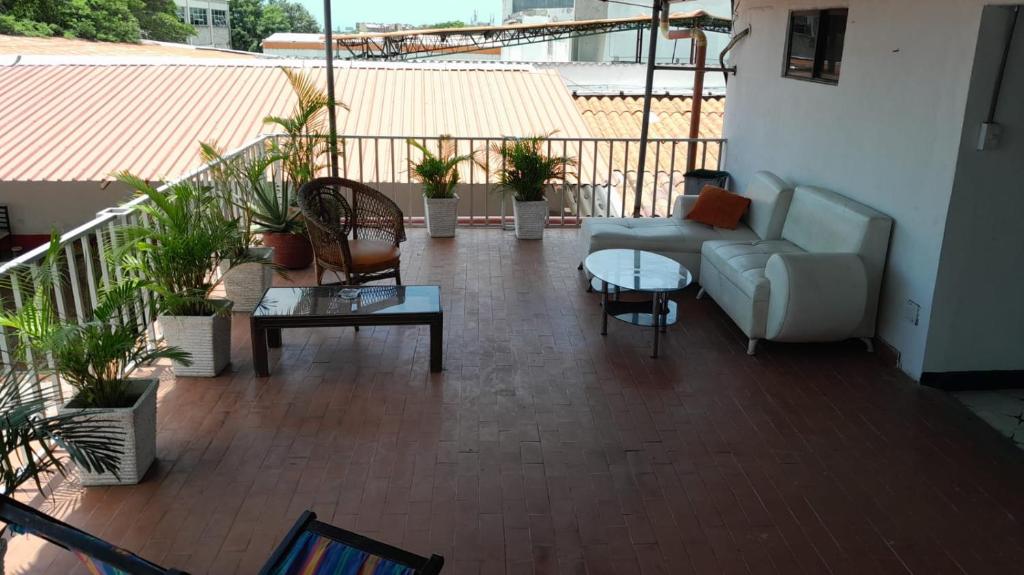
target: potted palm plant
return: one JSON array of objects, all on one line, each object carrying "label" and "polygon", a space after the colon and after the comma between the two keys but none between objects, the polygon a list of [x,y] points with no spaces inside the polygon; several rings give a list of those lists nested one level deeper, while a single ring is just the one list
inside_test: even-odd
[{"label": "potted palm plant", "polygon": [[[30,369],[16,370],[6,366],[0,370],[0,482],[3,492],[10,495],[25,484],[34,483],[38,492],[45,497],[43,483],[53,472],[67,477],[70,471],[62,454],[56,448],[63,449],[72,461],[85,473],[117,472],[124,438],[114,425],[104,419],[78,414],[54,413],[60,402],[60,396],[55,386],[41,387]],[[4,573],[3,564],[8,541],[0,531],[0,573]]]},{"label": "potted palm plant", "polygon": [[438,138],[438,151],[436,155],[423,144],[413,139],[407,139],[407,143],[421,152],[422,156],[418,163],[409,158],[409,167],[412,178],[423,185],[424,210],[428,233],[432,237],[454,237],[456,229],[458,216],[457,209],[459,198],[455,191],[460,179],[458,165],[474,158],[473,154],[461,155],[456,154],[456,142],[449,136],[443,135]]},{"label": "potted palm plant", "polygon": [[491,157],[490,164],[497,167],[498,184],[497,188],[499,192],[513,197],[515,230],[518,239],[542,239],[548,215],[548,207],[545,192],[547,183],[552,180],[565,179],[576,164],[575,158],[559,156],[548,156],[540,149],[548,136],[523,137],[492,144],[489,151]]},{"label": "potted palm plant", "polygon": [[[312,248],[306,236],[301,214],[295,203],[295,195],[300,187],[314,178],[325,167],[329,144],[325,134],[325,125],[330,100],[312,75],[282,67],[297,101],[289,116],[266,116],[263,122],[281,131],[282,135],[270,140],[268,155],[280,162],[281,176],[280,189],[265,185],[254,197],[254,222],[262,233],[264,245],[275,247],[275,263],[289,269],[305,269],[312,261]],[[337,106],[347,109],[342,103]]]},{"label": "potted palm plant", "polygon": [[[238,220],[241,231],[238,245],[234,246],[221,265],[224,291],[227,298],[233,302],[233,312],[251,312],[261,300],[265,292],[272,284],[275,267],[273,263],[274,247],[261,245],[262,240],[255,226],[257,215],[256,198],[262,196],[267,188],[273,188],[267,178],[267,173],[276,159],[268,154],[227,158],[215,144],[200,143],[202,158],[210,165],[216,189],[222,196],[224,203],[235,208],[240,215]],[[241,260],[247,263],[232,267],[231,260]]]},{"label": "potted palm plant", "polygon": [[147,342],[145,325],[146,309],[153,315],[157,305],[155,298],[144,298],[142,282],[132,279],[122,280],[99,290],[97,304],[90,315],[73,321],[60,318],[54,309],[53,288],[63,282],[63,247],[54,235],[44,263],[32,272],[35,289],[31,296],[31,305],[0,315],[0,324],[13,329],[22,349],[32,351],[35,357],[52,357],[54,368],[43,370],[74,389],[73,398],[59,409],[59,415],[71,421],[96,421],[122,439],[114,460],[109,447],[101,463],[109,460],[115,465],[97,465],[90,463],[82,466],[81,481],[85,486],[134,484],[140,481],[154,460],[156,452],[156,394],[159,380],[129,378],[132,369],[166,357],[187,364],[190,357],[179,349]]},{"label": "potted palm plant", "polygon": [[192,362],[173,361],[175,373],[181,376],[214,377],[230,363],[231,301],[210,298],[220,281],[211,271],[220,267],[227,275],[233,268],[255,260],[236,248],[245,242],[240,237],[243,233],[238,220],[228,218],[223,212],[216,194],[211,188],[188,181],[175,182],[164,192],[158,191],[147,182],[127,172],[120,172],[116,177],[150,200],[138,207],[148,218],[151,224],[120,227],[120,247],[115,255],[126,270],[143,280],[143,286],[158,295],[162,305],[157,322],[163,336],[169,344],[188,353]]}]

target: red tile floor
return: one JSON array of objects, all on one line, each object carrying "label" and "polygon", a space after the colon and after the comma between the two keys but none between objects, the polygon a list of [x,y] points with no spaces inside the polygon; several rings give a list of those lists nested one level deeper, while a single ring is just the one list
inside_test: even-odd
[{"label": "red tile floor", "polygon": [[[583,291],[573,230],[550,230],[544,242],[517,242],[509,232],[462,229],[455,240],[431,240],[416,229],[402,251],[406,283],[440,283],[445,305],[445,373],[429,374],[427,327],[284,331],[284,349],[268,380],[253,377],[245,316],[235,316],[233,368],[216,379],[174,379],[166,374],[160,391],[158,464],[140,486],[83,490],[68,480],[37,506],[154,561],[200,574],[255,573],[290,524],[307,508],[328,521],[422,554],[444,554],[447,574],[506,573],[673,574],[696,573],[1019,573],[1024,571],[1024,458],[1014,447],[943,393],[917,386],[856,343],[821,345],[766,344],[757,357],[746,357],[743,337],[711,300],[694,300],[694,288],[680,295],[682,322],[668,330],[662,359],[649,359],[649,333],[612,321],[608,337],[600,337],[598,296]],[[8,573],[83,573],[65,552],[19,536],[8,554]]]}]

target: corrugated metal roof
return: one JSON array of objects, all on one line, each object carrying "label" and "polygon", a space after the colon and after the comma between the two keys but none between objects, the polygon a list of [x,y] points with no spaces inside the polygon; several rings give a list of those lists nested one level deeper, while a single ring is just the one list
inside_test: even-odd
[{"label": "corrugated metal roof", "polygon": [[[0,68],[0,181],[102,181],[124,168],[150,179],[172,178],[200,165],[197,141],[213,141],[230,150],[269,130],[261,121],[268,114],[286,114],[294,102],[283,72],[273,66],[245,66],[121,65],[21,65]],[[467,137],[488,137],[552,132],[571,137],[589,137],[589,130],[556,72],[517,67],[422,64],[387,65],[340,63],[335,70],[338,99],[349,106],[349,111],[339,110],[339,134],[429,136],[445,133]],[[325,83],[324,68],[315,66],[315,74]]]},{"label": "corrugated metal roof", "polygon": [[18,36],[0,35],[0,55],[44,55],[67,56],[113,56],[178,57],[206,59],[210,58],[217,59],[252,59],[261,55],[252,53],[197,47],[181,44],[145,41],[136,44],[115,42],[104,42],[62,38],[41,38]]}]

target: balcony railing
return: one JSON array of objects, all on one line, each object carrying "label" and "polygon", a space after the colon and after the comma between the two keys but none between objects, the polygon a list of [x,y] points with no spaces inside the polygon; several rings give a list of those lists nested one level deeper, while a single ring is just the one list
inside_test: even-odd
[{"label": "balcony railing", "polygon": [[[552,137],[544,143],[546,153],[577,158],[575,173],[559,182],[552,182],[548,194],[551,226],[577,226],[582,217],[614,217],[631,214],[636,191],[639,140],[627,139]],[[101,288],[124,278],[128,271],[100,256],[110,247],[116,247],[116,228],[125,225],[148,225],[147,218],[137,207],[149,199],[140,197],[98,213],[95,218],[61,235],[60,242],[65,258],[61,273],[66,282],[55,286],[53,295],[60,317],[71,320],[92,316]],[[411,226],[422,222],[423,209],[419,185],[411,180],[408,159],[420,157],[404,136],[344,136],[339,136],[339,147],[343,152],[339,175],[366,183],[389,196],[399,205]],[[682,193],[688,148],[697,149],[697,167],[717,169],[724,154],[725,139],[656,139],[649,142],[641,211],[644,216],[668,216],[675,197]],[[458,154],[479,150],[480,163],[467,162],[460,167],[460,223],[472,226],[503,226],[512,224],[511,204],[494,193],[496,181],[490,161],[482,151],[508,138],[454,138]],[[0,267],[0,305],[7,309],[20,309],[35,291],[34,273],[44,261],[47,246],[41,246]],[[226,160],[264,153],[268,140],[281,136],[267,134],[224,156]],[[12,365],[13,336],[0,326],[0,365]],[[213,183],[212,163],[183,176],[180,180]],[[430,147],[436,147],[437,136],[414,138]],[[154,318],[141,317],[152,339]],[[267,177],[280,180],[280,171],[276,166]],[[234,211],[238,209],[225,197],[225,210]],[[48,362],[51,358],[33,358]]]}]

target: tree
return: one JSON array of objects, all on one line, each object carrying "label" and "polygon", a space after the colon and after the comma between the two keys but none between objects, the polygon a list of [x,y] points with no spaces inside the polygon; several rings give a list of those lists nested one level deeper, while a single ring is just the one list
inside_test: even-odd
[{"label": "tree", "polygon": [[263,10],[260,0],[229,0],[229,6],[231,17],[231,44],[233,49],[254,52],[261,51],[260,42],[263,38],[260,34],[260,22]]},{"label": "tree", "polygon": [[133,13],[138,21],[143,37],[152,40],[183,43],[191,36],[196,34],[194,27],[179,20],[176,13],[176,7],[173,0],[138,0],[134,9]]},{"label": "tree", "polygon": [[290,2],[286,0],[269,0],[268,7],[279,6],[285,14],[288,24],[288,29],[283,31],[299,33],[318,33],[323,30],[313,15],[301,4],[297,2]]},{"label": "tree", "polygon": [[322,30],[319,24],[309,11],[299,3],[286,0],[269,0],[265,3],[260,0],[229,0],[232,20],[232,45],[234,49],[258,52],[262,51],[261,40],[278,32],[316,33]]},{"label": "tree", "polygon": [[86,39],[116,42],[138,42],[140,35],[139,23],[132,11],[132,6],[137,4],[142,0],[69,0],[64,6],[58,24],[64,31],[65,35]]},{"label": "tree", "polygon": [[457,28],[461,28],[466,27],[465,21],[457,20],[453,20],[449,21],[445,21],[418,27],[424,29],[436,29]]}]

